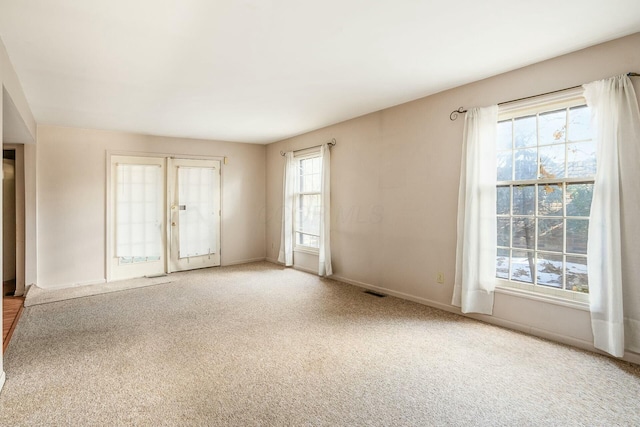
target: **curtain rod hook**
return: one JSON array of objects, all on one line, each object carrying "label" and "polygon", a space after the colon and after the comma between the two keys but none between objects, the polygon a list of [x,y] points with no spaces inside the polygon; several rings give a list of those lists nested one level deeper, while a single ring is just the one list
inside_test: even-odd
[{"label": "curtain rod hook", "polygon": [[462,114],[468,112],[463,107],[459,107],[457,110],[452,111],[450,115],[450,119],[451,121],[455,121],[458,117],[459,114]]}]

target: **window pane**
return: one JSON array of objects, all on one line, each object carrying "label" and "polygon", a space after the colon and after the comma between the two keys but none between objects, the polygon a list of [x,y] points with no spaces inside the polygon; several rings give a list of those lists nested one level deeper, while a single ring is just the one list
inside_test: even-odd
[{"label": "window pane", "polygon": [[506,181],[512,179],[512,151],[506,152],[499,152],[497,155],[497,181]]},{"label": "window pane", "polygon": [[509,241],[510,239],[511,230],[510,226],[511,220],[510,218],[497,218],[497,246],[504,246],[508,247],[510,243]]},{"label": "window pane", "polygon": [[565,174],[565,144],[557,145],[543,147],[539,147],[540,163],[539,177],[543,179],[554,178],[564,178]]},{"label": "window pane", "polygon": [[563,260],[561,255],[538,253],[537,266],[537,284],[540,285],[549,286],[557,288],[562,288]]},{"label": "window pane", "polygon": [[297,244],[301,246],[313,247],[314,248],[319,248],[319,237],[301,233],[296,233],[298,237],[297,240]]},{"label": "window pane", "polygon": [[298,192],[303,192],[307,191],[306,189],[309,185],[308,181],[309,181],[307,176],[303,175],[300,175],[299,178],[299,185]]},{"label": "window pane", "polygon": [[510,186],[502,186],[497,188],[497,192],[496,196],[497,204],[497,214],[500,215],[505,214],[509,214],[510,210]]},{"label": "window pane", "polygon": [[312,158],[300,159],[299,164],[299,192],[319,192],[320,190],[321,157],[314,157]]},{"label": "window pane", "polygon": [[[594,185],[592,181],[596,171],[596,148],[592,135],[590,111],[588,107],[582,106],[545,111],[543,104],[536,114],[497,122],[496,157],[497,163],[496,210],[497,239],[496,276],[499,278],[578,292],[588,292],[588,284],[586,280],[586,251],[590,209]],[[564,182],[568,178],[572,178],[573,183]]]},{"label": "window pane", "polygon": [[306,173],[310,173],[309,166],[310,164],[309,159],[301,159],[298,164],[299,174],[301,175]]},{"label": "window pane", "polygon": [[538,250],[561,252],[563,251],[563,219],[544,219],[542,218],[538,220]]},{"label": "window pane", "polygon": [[302,173],[307,173],[305,174],[313,173],[313,169],[312,165],[313,161],[313,158],[308,158],[306,159],[301,159],[300,162]]},{"label": "window pane", "polygon": [[508,150],[512,149],[512,120],[500,122],[499,121],[497,131],[497,150]]},{"label": "window pane", "polygon": [[300,175],[300,192],[316,192],[320,191],[320,174],[309,174],[307,175]]},{"label": "window pane", "polygon": [[533,283],[533,272],[535,260],[533,252],[529,251],[515,251],[514,249],[511,260],[512,267],[511,279],[514,280],[529,283]]},{"label": "window pane", "polygon": [[579,292],[588,293],[588,276],[587,257],[567,256],[566,259],[566,285],[568,290]]},{"label": "window pane", "polygon": [[534,146],[537,144],[536,131],[536,117],[534,116],[525,117],[514,119],[514,131],[515,147],[520,148]]},{"label": "window pane", "polygon": [[591,177],[595,176],[596,170],[596,144],[592,141],[586,141],[588,142],[572,143],[567,144],[567,177]]},{"label": "window pane", "polygon": [[535,185],[531,185],[527,186],[513,186],[513,215],[533,215],[535,207]]},{"label": "window pane", "polygon": [[566,127],[566,110],[561,110],[540,114],[538,119],[539,127],[539,144],[542,145],[563,142],[565,141]]},{"label": "window pane", "polygon": [[579,219],[567,219],[567,234],[566,251],[569,253],[582,254],[586,254],[587,248],[588,225],[589,221],[586,219],[583,220]]},{"label": "window pane", "polygon": [[496,268],[496,277],[505,279],[509,278],[509,249],[497,249]]},{"label": "window pane", "polygon": [[567,191],[565,203],[566,203],[567,216],[582,216],[587,217],[589,216],[593,193],[593,184],[567,184]]},{"label": "window pane", "polygon": [[562,216],[563,214],[563,208],[562,204],[563,200],[562,195],[562,184],[558,183],[559,184],[552,184],[538,185],[538,215],[545,216],[545,215]]},{"label": "window pane", "polygon": [[531,149],[515,150],[515,180],[522,180],[537,179],[537,151],[536,147]]},{"label": "window pane", "polygon": [[534,220],[531,218],[513,218],[513,239],[512,244],[514,248],[534,249],[535,238],[534,227]]},{"label": "window pane", "polygon": [[320,214],[320,195],[314,194],[312,195],[300,195],[298,198],[298,208],[296,214],[297,215],[296,222],[297,230],[300,231],[312,234],[319,234]]},{"label": "window pane", "polygon": [[568,141],[578,141],[592,139],[591,114],[589,107],[585,106],[580,106],[569,109]]}]

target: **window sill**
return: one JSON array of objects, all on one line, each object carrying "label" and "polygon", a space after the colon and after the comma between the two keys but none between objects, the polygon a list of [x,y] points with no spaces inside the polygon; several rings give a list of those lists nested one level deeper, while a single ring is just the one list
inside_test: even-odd
[{"label": "window sill", "polygon": [[542,302],[566,307],[589,312],[590,308],[589,303],[585,302],[542,293],[530,291],[523,289],[516,288],[503,284],[498,284],[494,292]]},{"label": "window sill", "polygon": [[295,252],[306,253],[306,254],[318,256],[319,254],[319,249],[311,248],[309,247],[297,246],[292,250]]}]

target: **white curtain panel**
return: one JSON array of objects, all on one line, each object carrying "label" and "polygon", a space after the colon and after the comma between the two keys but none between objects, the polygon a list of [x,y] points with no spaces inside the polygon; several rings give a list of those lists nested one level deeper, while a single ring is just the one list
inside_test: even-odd
[{"label": "white curtain panel", "polygon": [[178,212],[179,230],[179,258],[185,258],[212,254],[217,252],[216,220],[217,210],[213,198],[215,191],[215,179],[216,169],[208,167],[178,167],[178,202],[180,208]]},{"label": "white curtain panel", "polygon": [[294,232],[293,223],[294,197],[294,190],[296,175],[296,167],[293,152],[287,152],[285,155],[285,161],[283,181],[283,194],[282,215],[281,240],[278,261],[286,266],[293,266],[293,236]]},{"label": "white curtain panel", "polygon": [[322,170],[321,175],[321,208],[322,210],[320,223],[319,244],[319,276],[332,276],[332,270],[330,240],[330,176],[330,148],[328,144],[321,145]]},{"label": "white curtain panel", "polygon": [[494,297],[493,293],[496,284],[495,265],[497,252],[496,243],[497,236],[496,217],[496,143],[498,106],[469,109],[465,116],[458,204],[456,271],[452,305],[460,307],[463,313],[475,313],[492,314]]},{"label": "white curtain panel", "polygon": [[584,85],[586,100],[592,111],[597,144],[597,168],[591,210],[587,251],[591,318],[595,347],[621,358],[625,348],[640,353],[640,289],[638,282],[640,275],[640,251],[638,244],[640,240],[640,225],[637,220],[640,209],[640,116],[637,98],[630,79],[623,75]]},{"label": "white curtain panel", "polygon": [[147,165],[117,164],[116,169],[117,178],[116,183],[116,257],[160,257],[162,246],[161,237],[162,193],[161,168],[157,165]]}]

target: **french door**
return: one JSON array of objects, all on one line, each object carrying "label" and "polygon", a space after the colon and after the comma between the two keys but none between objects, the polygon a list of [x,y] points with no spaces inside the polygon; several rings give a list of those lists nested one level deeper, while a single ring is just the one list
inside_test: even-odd
[{"label": "french door", "polygon": [[216,266],[220,266],[220,216],[221,212],[220,195],[220,161],[210,160],[169,159],[169,189],[170,211],[169,217],[170,223],[170,253],[168,267],[169,272]]},{"label": "french door", "polygon": [[220,265],[220,160],[206,160],[176,159],[158,157],[114,156],[110,160],[109,222],[110,226],[107,251],[110,281]]}]

